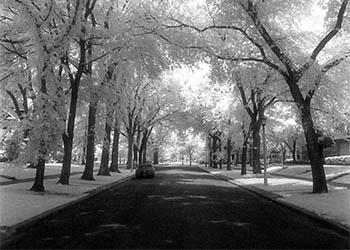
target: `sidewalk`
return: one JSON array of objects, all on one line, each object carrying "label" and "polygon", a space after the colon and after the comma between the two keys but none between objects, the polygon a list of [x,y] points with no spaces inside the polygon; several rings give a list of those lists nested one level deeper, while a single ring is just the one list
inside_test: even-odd
[{"label": "sidewalk", "polygon": [[[1,177],[0,182],[0,240],[2,240],[18,227],[27,223],[35,220],[51,212],[64,207],[72,203],[78,202],[92,195],[97,192],[101,191],[118,182],[121,182],[131,178],[134,173],[124,168],[120,168],[121,173],[115,173],[111,172],[111,176],[98,176],[94,175],[96,181],[89,181],[81,179],[82,167],[76,166],[72,168],[72,173],[70,179],[70,185],[63,185],[57,184],[59,168],[49,166],[46,172],[44,184],[45,188],[45,192],[34,192],[29,190],[33,184],[33,178],[35,175],[35,169],[16,169],[7,171],[6,175],[1,172],[4,176],[16,177],[10,185],[11,180],[7,178]],[[11,176],[11,171],[17,175]]]},{"label": "sidewalk", "polygon": [[203,166],[201,168],[229,181],[234,184],[242,187],[272,200],[319,219],[328,224],[338,228],[344,231],[350,231],[350,185],[347,183],[349,175],[344,173],[350,169],[350,166],[345,166],[342,173],[339,174],[340,178],[335,178],[336,175],[334,171],[330,171],[334,179],[339,181],[334,183],[328,180],[328,186],[329,192],[326,194],[312,194],[312,186],[311,173],[308,173],[311,177],[302,176],[307,173],[302,170],[303,166],[289,167],[285,168],[281,167],[276,167],[268,168],[268,186],[264,185],[263,174],[255,175],[248,170],[247,175],[241,176],[240,169],[236,168],[228,172],[226,168],[220,169],[207,168]]}]

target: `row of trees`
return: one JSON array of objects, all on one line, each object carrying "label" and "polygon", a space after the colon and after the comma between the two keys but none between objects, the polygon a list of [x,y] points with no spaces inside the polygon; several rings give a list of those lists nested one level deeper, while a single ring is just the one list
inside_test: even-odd
[{"label": "row of trees", "polygon": [[[250,118],[250,123],[246,133],[247,137],[252,132],[254,152],[259,150],[259,132],[266,108],[276,100],[280,93],[287,93],[295,104],[306,141],[313,177],[313,192],[317,193],[328,192],[323,164],[323,147],[318,139],[321,134],[320,129],[316,125],[312,106],[318,94],[322,96],[321,88],[328,89],[330,80],[326,74],[344,62],[348,66],[349,49],[348,36],[348,14],[348,0],[324,2],[313,1],[307,2],[286,1],[279,3],[268,1],[242,1],[238,0],[204,3],[200,11],[196,11],[197,15],[185,15],[181,11],[169,13],[169,21],[165,23],[156,18],[154,24],[157,28],[155,33],[165,40],[185,49],[196,49],[206,54],[213,65],[217,65],[219,76],[235,82],[240,91],[243,104]],[[318,3],[328,10],[325,24],[328,28],[326,32],[319,33],[303,30],[297,20],[302,15],[312,15],[311,11]],[[250,91],[251,107],[248,107],[247,94],[242,91],[242,78],[233,71],[245,72],[248,70],[268,73],[258,73],[255,77],[260,83],[255,82],[255,88]],[[187,39],[182,41],[173,35],[173,30],[180,30]],[[272,95],[268,89],[271,85],[270,82],[278,82],[278,87]],[[259,169],[258,157],[253,157],[253,167],[257,173]],[[334,49],[328,47],[340,44],[335,54]],[[249,79],[251,73],[244,74],[244,79]],[[198,13],[204,18],[197,21]],[[187,11],[191,12],[190,5]],[[235,74],[237,79],[232,79]]]},{"label": "row of trees", "polygon": [[[63,151],[63,161],[61,173],[58,183],[68,185],[71,171],[72,154],[75,145],[82,145],[85,167],[82,179],[93,180],[95,141],[98,135],[103,137],[103,149],[99,175],[109,175],[109,171],[118,171],[118,156],[119,134],[125,135],[128,139],[128,167],[132,169],[134,160],[145,161],[147,142],[156,124],[179,110],[181,106],[181,100],[174,88],[159,80],[160,73],[171,64],[171,54],[167,53],[166,45],[155,36],[147,34],[139,25],[143,20],[143,4],[123,1],[100,2],[95,0],[73,1],[3,1],[1,12],[1,53],[4,60],[2,64],[1,86],[7,95],[1,95],[3,107],[2,112],[4,120],[13,117],[16,121],[12,128],[4,126],[11,132],[11,140],[17,142],[22,147],[19,162],[32,162],[36,169],[36,178],[31,190],[44,191],[44,181],[45,162],[57,152]],[[111,135],[113,135],[112,153],[110,158]],[[81,136],[76,138],[75,133]]]}]

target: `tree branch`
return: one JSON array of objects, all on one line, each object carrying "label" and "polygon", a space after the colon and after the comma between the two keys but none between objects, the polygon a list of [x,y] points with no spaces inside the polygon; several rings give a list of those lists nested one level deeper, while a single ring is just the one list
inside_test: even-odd
[{"label": "tree branch", "polygon": [[315,77],[314,84],[315,86],[309,90],[307,96],[306,95],[305,100],[307,103],[311,103],[311,100],[319,86],[321,82],[323,76],[332,68],[338,65],[344,60],[349,57],[350,57],[350,52],[348,52],[342,57],[331,61],[324,65],[320,73]]},{"label": "tree branch", "polygon": [[7,79],[7,78],[11,77],[14,73],[12,72],[8,74],[0,79],[0,82]]},{"label": "tree branch", "polygon": [[261,35],[269,47],[272,51],[286,67],[288,72],[291,72],[293,69],[292,61],[282,52],[280,48],[275,42],[270,35],[263,24],[259,20],[255,5],[253,4],[251,0],[248,0],[248,3],[246,7],[243,3],[241,5],[248,15],[252,20],[257,30]]},{"label": "tree branch", "polygon": [[15,110],[15,111],[17,115],[20,120],[22,119],[22,115],[20,110],[18,102],[16,98],[12,92],[8,90],[6,90],[6,92],[10,97],[13,103]]},{"label": "tree branch", "polygon": [[26,114],[28,114],[28,105],[27,96],[27,92],[25,86],[23,89],[23,86],[19,83],[18,82],[18,86],[22,95],[23,101],[23,106],[25,115]]},{"label": "tree branch", "polygon": [[310,57],[310,60],[303,65],[298,71],[298,75],[300,75],[300,78],[303,73],[304,72],[310,68],[310,67],[315,61],[317,57],[322,50],[331,39],[338,33],[341,28],[344,16],[345,11],[348,3],[348,0],[343,0],[342,4],[338,12],[336,24],[333,28],[319,43],[313,51]]},{"label": "tree branch", "polygon": [[224,29],[234,30],[239,32],[246,38],[259,50],[262,57],[262,58],[249,57],[243,58],[237,58],[226,56],[221,56],[217,54],[214,54],[218,59],[234,61],[254,61],[261,62],[266,64],[280,73],[280,74],[285,75],[287,74],[284,70],[277,65],[267,59],[265,49],[264,51],[263,45],[259,43],[252,37],[246,32],[246,30],[240,27],[232,25],[213,25],[207,26],[203,28],[199,28],[193,25],[187,24],[184,23],[174,18],[172,20],[179,24],[177,25],[164,25],[164,24],[161,26],[168,28],[190,28],[200,33],[207,31],[207,30]]},{"label": "tree branch", "polygon": [[252,120],[254,116],[254,115],[250,108],[249,107],[248,102],[246,98],[246,97],[239,74],[236,74],[237,85],[241,95],[241,100],[242,98],[243,105],[248,114],[251,118]]}]

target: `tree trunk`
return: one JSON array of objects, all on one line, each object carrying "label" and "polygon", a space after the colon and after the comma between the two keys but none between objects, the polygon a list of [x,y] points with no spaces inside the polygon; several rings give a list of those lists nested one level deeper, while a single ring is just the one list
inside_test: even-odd
[{"label": "tree trunk", "polygon": [[68,134],[63,134],[64,153],[63,159],[63,163],[60,176],[58,183],[65,185],[69,185],[69,181],[71,169],[72,148],[72,138],[66,135]]},{"label": "tree trunk", "polygon": [[112,172],[116,172],[120,173],[120,171],[118,167],[119,145],[120,128],[119,127],[117,119],[115,122],[114,131],[113,141],[112,148],[111,164],[109,170]]},{"label": "tree trunk", "polygon": [[252,153],[253,151],[252,157],[252,161],[253,173],[255,174],[259,174],[261,173],[260,158],[260,136],[259,134],[260,130],[260,126],[256,126],[253,131],[252,136],[253,140],[253,144]]},{"label": "tree trunk", "polygon": [[313,193],[327,193],[328,189],[324,170],[323,161],[323,146],[318,143],[318,135],[314,126],[310,107],[311,103],[311,99],[309,95],[304,99],[298,86],[296,81],[293,77],[285,80],[289,86],[290,90],[293,97],[296,102],[300,115],[303,129],[307,145],[308,155],[310,162],[312,172],[313,186]]},{"label": "tree trunk", "polygon": [[111,125],[113,118],[113,111],[111,107],[107,104],[107,112],[105,126],[105,131],[103,139],[103,144],[102,151],[101,162],[99,170],[98,175],[106,176],[110,176],[108,165],[109,163],[109,157],[111,134],[111,129],[112,129]]},{"label": "tree trunk", "polygon": [[208,135],[206,138],[206,145],[205,150],[206,148],[205,157],[205,167],[208,167],[209,163],[210,155],[210,140]]},{"label": "tree trunk", "polygon": [[140,149],[139,154],[139,164],[147,162],[146,161],[146,152],[148,136],[148,129],[146,129],[143,133],[143,135],[141,141]]},{"label": "tree trunk", "polygon": [[221,155],[222,147],[222,140],[220,139],[218,139],[219,145],[218,144],[219,148],[220,159],[219,162],[219,168],[222,169],[222,159]]},{"label": "tree trunk", "polygon": [[159,151],[157,147],[155,147],[153,151],[153,164],[157,165],[158,163],[159,165]]},{"label": "tree trunk", "polygon": [[231,165],[231,160],[232,148],[231,141],[229,138],[227,141],[227,169],[228,171],[232,170]]},{"label": "tree trunk", "polygon": [[87,138],[88,130],[87,125],[84,132],[84,138],[85,138],[83,142],[83,146],[81,159],[80,159],[81,161],[79,162],[83,165],[85,165],[86,161],[86,154]]},{"label": "tree trunk", "polygon": [[39,192],[43,192],[45,191],[44,184],[44,180],[45,164],[45,160],[41,158],[39,158],[38,162],[36,165],[36,173],[34,183],[30,190],[32,191]]},{"label": "tree trunk", "polygon": [[241,175],[245,175],[247,172],[246,168],[247,154],[247,144],[249,143],[245,142],[243,143],[242,152],[242,156]]},{"label": "tree trunk", "polygon": [[211,167],[215,168],[218,168],[217,153],[218,144],[217,146],[217,139],[215,135],[213,138],[213,147],[212,145],[213,151],[212,156],[213,162],[213,166]]},{"label": "tree trunk", "polygon": [[253,157],[252,159],[253,151],[252,153],[253,149],[253,145],[250,144],[250,142],[247,146],[248,146],[247,148],[247,152],[248,156],[247,158],[249,162],[251,168],[252,167],[253,169],[253,159],[252,161]]},{"label": "tree trunk", "polygon": [[147,161],[147,140],[142,151],[142,153],[140,157],[142,156],[142,163],[146,163]]},{"label": "tree trunk", "polygon": [[85,165],[86,155],[86,144],[85,146],[84,144],[83,149],[82,155],[80,163],[81,165]]},{"label": "tree trunk", "polygon": [[128,145],[127,162],[127,169],[132,169],[133,167],[133,135],[130,133],[128,133]]},{"label": "tree trunk", "polygon": [[72,151],[73,146],[74,132],[76,112],[78,99],[78,94],[80,82],[85,66],[85,57],[86,49],[85,40],[80,39],[79,43],[80,49],[80,60],[78,68],[76,73],[75,78],[71,83],[71,94],[69,112],[67,127],[67,131],[63,134],[64,150],[63,163],[60,177],[58,183],[65,185],[69,185],[69,181],[71,169]]},{"label": "tree trunk", "polygon": [[282,158],[282,165],[285,165],[286,153],[286,149],[283,143],[281,143]]},{"label": "tree trunk", "polygon": [[213,168],[213,138],[212,140],[209,136],[208,149],[208,153],[209,151],[208,155],[209,159],[208,160],[209,164],[209,168]]},{"label": "tree trunk", "polygon": [[139,161],[138,161],[139,159],[139,150],[142,150],[139,148],[140,142],[141,133],[140,129],[138,129],[136,139],[134,143],[133,150],[134,157],[133,159],[136,165]]},{"label": "tree trunk", "polygon": [[192,152],[189,152],[189,166],[192,166]]},{"label": "tree trunk", "polygon": [[91,94],[91,100],[89,104],[88,124],[88,128],[86,152],[86,161],[84,170],[83,174],[81,178],[87,180],[95,180],[93,174],[94,167],[95,149],[95,135],[96,115],[98,102],[98,98],[95,93]]},{"label": "tree trunk", "polygon": [[293,147],[291,148],[293,148],[292,152],[293,162],[295,165],[296,161],[296,139],[293,139]]},{"label": "tree trunk", "polygon": [[139,151],[137,146],[136,143],[136,141],[133,146],[133,159],[135,163],[137,163],[139,158],[138,155],[138,151]]},{"label": "tree trunk", "polygon": [[301,109],[301,113],[302,125],[304,131],[305,137],[307,143],[308,155],[310,160],[313,180],[313,193],[327,193],[328,189],[324,170],[323,161],[323,146],[318,143],[318,135],[314,127],[310,110],[310,106],[304,105],[303,109]]},{"label": "tree trunk", "polygon": [[239,160],[239,149],[237,149],[236,152],[235,162],[234,165],[237,166],[238,166]]}]

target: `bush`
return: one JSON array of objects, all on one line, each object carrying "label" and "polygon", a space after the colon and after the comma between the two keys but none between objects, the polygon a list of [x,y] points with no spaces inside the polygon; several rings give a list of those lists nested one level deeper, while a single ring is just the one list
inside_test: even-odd
[{"label": "bush", "polygon": [[309,164],[310,162],[306,160],[298,160],[294,163],[293,163],[293,159],[286,159],[285,162],[285,164],[305,164]]},{"label": "bush", "polygon": [[326,157],[325,160],[325,164],[334,165],[350,165],[350,155],[343,155],[345,156],[340,156]]}]

